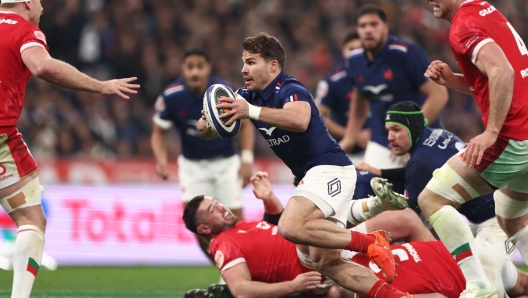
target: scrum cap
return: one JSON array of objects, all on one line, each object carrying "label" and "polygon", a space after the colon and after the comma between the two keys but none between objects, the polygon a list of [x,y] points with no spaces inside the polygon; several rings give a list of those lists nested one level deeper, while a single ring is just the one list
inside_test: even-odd
[{"label": "scrum cap", "polygon": [[390,106],[387,112],[385,123],[388,124],[397,124],[403,126],[408,131],[411,142],[411,147],[414,147],[418,141],[419,138],[424,128],[428,123],[427,119],[425,119],[423,114],[419,106],[415,103],[411,101],[406,101],[402,102],[399,102]]}]

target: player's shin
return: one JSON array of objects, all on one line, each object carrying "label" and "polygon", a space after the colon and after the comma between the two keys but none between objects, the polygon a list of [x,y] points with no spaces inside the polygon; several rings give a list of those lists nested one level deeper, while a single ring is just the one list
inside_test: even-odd
[{"label": "player's shin", "polygon": [[372,218],[382,212],[386,210],[378,197],[371,197],[357,200],[353,200],[350,207],[350,211],[348,214],[348,222],[355,226],[367,220]]},{"label": "player's shin", "polygon": [[490,290],[491,286],[479,261],[477,254],[475,240],[468,225],[462,217],[454,207],[447,205],[435,211],[428,219],[438,235],[448,250],[453,256],[462,270],[467,282],[467,288],[476,288],[484,290]]},{"label": "player's shin", "polygon": [[32,225],[23,225],[19,227],[13,255],[13,265],[14,275],[12,293],[12,298],[25,297],[29,297],[30,295],[33,284],[39,270],[43,253],[44,245],[44,232],[39,228]]}]

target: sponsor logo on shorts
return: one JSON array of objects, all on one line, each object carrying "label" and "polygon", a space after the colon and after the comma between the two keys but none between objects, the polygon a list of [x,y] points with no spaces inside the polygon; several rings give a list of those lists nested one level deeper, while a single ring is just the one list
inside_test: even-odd
[{"label": "sponsor logo on shorts", "polygon": [[7,170],[7,168],[2,164],[0,164],[0,181],[3,181],[12,177],[13,177],[13,173],[7,175],[3,175],[6,174]]},{"label": "sponsor logo on shorts", "polygon": [[329,194],[332,198],[340,193],[341,193],[341,182],[339,179],[335,178],[327,183],[328,187],[328,196]]}]

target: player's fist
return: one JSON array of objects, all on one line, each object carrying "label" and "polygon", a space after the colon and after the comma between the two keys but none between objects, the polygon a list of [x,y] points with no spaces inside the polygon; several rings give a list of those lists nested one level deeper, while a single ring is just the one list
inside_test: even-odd
[{"label": "player's fist", "polygon": [[454,75],[452,71],[449,66],[445,63],[436,59],[435,61],[431,62],[424,75],[431,80],[436,83],[443,86],[447,86],[449,82],[453,77]]},{"label": "player's fist", "polygon": [[321,283],[322,277],[320,273],[316,271],[312,271],[297,275],[295,279],[292,282],[294,286],[294,288],[297,293],[301,293],[303,292],[312,290],[316,288],[316,285]]},{"label": "player's fist", "polygon": [[164,180],[167,180],[169,176],[168,171],[168,166],[166,162],[158,162],[156,165],[156,171],[159,176]]},{"label": "player's fist", "polygon": [[102,82],[102,87],[99,93],[102,95],[108,95],[115,94],[125,99],[129,99],[129,96],[124,93],[137,94],[137,90],[133,90],[140,88],[140,85],[136,84],[129,83],[137,80],[136,76],[131,78],[117,79],[105,81]]},{"label": "player's fist", "polygon": [[269,199],[273,197],[273,190],[270,182],[268,178],[268,174],[269,173],[260,171],[258,172],[252,176],[250,180],[253,186],[253,192],[256,197],[260,199],[265,200]]}]

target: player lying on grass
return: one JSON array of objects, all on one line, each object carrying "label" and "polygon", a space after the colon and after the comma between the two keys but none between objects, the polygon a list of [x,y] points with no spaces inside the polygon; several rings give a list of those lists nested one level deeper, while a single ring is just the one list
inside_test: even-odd
[{"label": "player lying on grass", "polygon": [[[294,245],[280,236],[275,225],[282,211],[282,205],[274,195],[266,173],[260,172],[251,178],[256,197],[262,199],[266,210],[264,218],[269,221],[237,222],[228,209],[217,203],[211,198],[201,196],[193,199],[184,212],[184,221],[188,229],[213,239],[211,243],[211,254],[215,259],[223,277],[232,293],[236,297],[278,297],[295,293],[301,293],[305,295],[325,293],[329,289],[315,288],[322,280],[321,275],[309,269],[310,261],[308,256],[297,251]],[[393,283],[398,286],[412,288],[414,293],[441,294],[436,297],[453,297],[453,293],[460,293],[464,288],[463,277],[457,265],[440,242],[434,241],[407,245],[395,245],[396,256],[404,266],[397,267],[398,276]],[[398,229],[403,239],[419,235],[425,240],[435,239],[430,233],[426,234],[423,230],[427,231],[416,214],[412,212],[405,217],[394,217],[389,221],[384,220],[385,216],[377,217],[365,223],[365,230],[371,230],[373,226],[380,226],[384,222],[387,229]],[[490,271],[507,273],[505,280],[509,281],[506,286],[512,298],[525,291],[526,274],[522,273],[516,279],[517,273],[514,265],[505,260],[498,260]],[[348,251],[342,255],[348,259],[353,258],[362,264],[379,271],[374,265],[368,265],[369,261],[364,254],[352,254]],[[351,297],[351,293],[336,287],[326,293],[332,297]],[[449,272],[439,277],[430,272]],[[435,297],[417,294],[413,297]],[[422,233],[414,233],[417,228],[421,228]],[[408,279],[412,274],[417,275],[412,279]],[[403,252],[412,257],[406,258]],[[406,235],[400,231],[407,231]],[[415,283],[418,278],[421,282]]]}]

